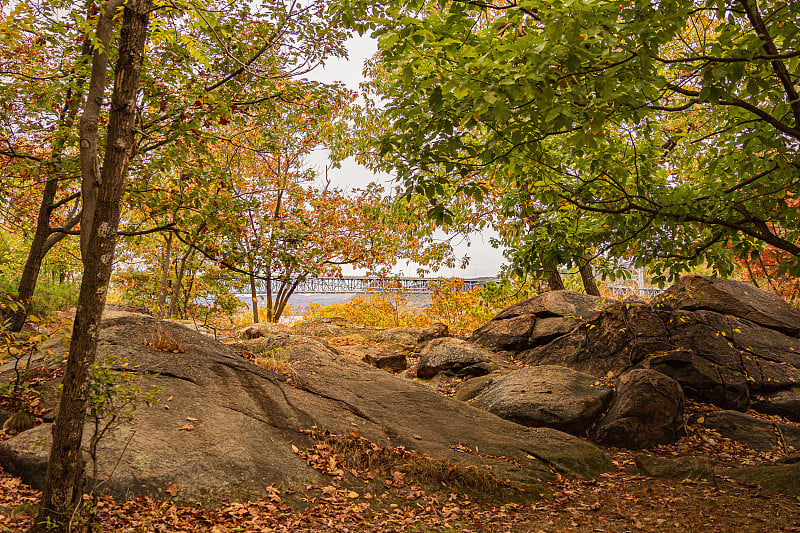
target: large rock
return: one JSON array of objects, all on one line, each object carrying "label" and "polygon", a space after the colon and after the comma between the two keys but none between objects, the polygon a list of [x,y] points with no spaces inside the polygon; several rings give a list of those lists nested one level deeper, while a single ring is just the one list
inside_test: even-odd
[{"label": "large rock", "polygon": [[780,493],[800,497],[800,463],[784,464],[723,469],[716,473],[730,477],[744,483],[751,483],[756,484],[766,491]]},{"label": "large rock", "polygon": [[753,322],[762,326],[796,336],[800,331],[800,312],[774,293],[764,291],[746,282],[694,275],[687,275],[658,298],[662,303],[672,309],[689,310],[708,310],[724,315],[730,315]]},{"label": "large rock", "polygon": [[[225,498],[240,500],[264,496],[270,484],[301,491],[309,484],[327,482],[293,452],[293,447],[309,447],[314,443],[301,429],[315,427],[338,434],[356,433],[382,445],[403,446],[456,464],[489,466],[498,477],[534,484],[553,479],[552,469],[589,476],[613,468],[599,449],[555,430],[526,428],[438,394],[425,385],[398,378],[313,342],[283,346],[282,355],[290,366],[285,375],[266,370],[235,355],[229,348],[200,334],[170,323],[163,326],[182,344],[183,353],[161,352],[143,344],[151,335],[156,322],[150,318],[128,317],[104,322],[98,349],[99,356],[127,359],[116,367],[137,376],[142,387],[158,386],[162,391],[153,407],[139,406],[134,420],[118,428],[113,439],[103,439],[99,456],[100,477],[105,480],[113,470],[114,474],[104,487],[118,499],[138,494],[164,498],[167,482],[178,485],[178,501],[213,505]],[[43,424],[0,444],[3,467],[37,487],[41,485],[50,446],[51,425]],[[480,450],[480,455],[458,452],[464,448]],[[91,425],[86,424],[86,439],[91,433]]]},{"label": "large rock", "polygon": [[[531,364],[559,364],[598,376],[619,375],[634,367],[652,368],[674,378],[680,383],[688,397],[715,404],[728,409],[744,410],[754,399],[763,398],[753,406],[766,412],[799,417],[793,407],[800,402],[800,339],[790,335],[796,312],[775,301],[775,296],[742,283],[691,276],[669,291],[666,296],[652,304],[615,304],[566,334],[545,345],[522,351],[517,357]],[[775,304],[786,318],[781,323],[776,314],[769,312],[769,303]],[[753,305],[735,299],[733,295],[752,297]],[[734,316],[728,312],[741,312],[745,317]],[[715,303],[715,294],[721,300]]]},{"label": "large rock", "polygon": [[590,318],[606,305],[605,300],[597,297],[570,291],[551,291],[515,304],[503,310],[488,323],[475,331],[468,340],[474,343],[491,349],[510,350],[523,350],[546,343],[569,332],[584,320]]},{"label": "large rock", "polygon": [[636,369],[621,376],[616,383],[617,394],[608,412],[593,431],[591,438],[596,442],[613,446],[636,449],[675,442],[683,433],[684,421],[684,395],[678,383],[669,377],[652,370]]},{"label": "large rock", "polygon": [[242,327],[234,333],[234,337],[246,340],[259,338],[260,337],[288,334],[289,328],[287,325],[267,322],[261,322]]},{"label": "large rock", "polygon": [[785,389],[756,395],[753,399],[752,408],[759,412],[767,414],[783,416],[796,422],[800,422],[800,386],[796,386]]},{"label": "large rock", "polygon": [[491,362],[490,354],[484,349],[474,344],[455,338],[447,337],[432,340],[425,345],[420,352],[420,356],[416,371],[416,375],[421,378],[430,378],[441,372],[470,375],[482,375],[488,373],[485,364]]},{"label": "large rock", "polygon": [[561,366],[542,366],[517,370],[494,378],[470,403],[508,420],[532,427],[549,427],[577,435],[584,435],[587,429],[605,409],[613,393],[613,388],[602,384],[594,377]]},{"label": "large rock", "polygon": [[701,415],[694,418],[694,423],[713,429],[723,437],[743,443],[756,450],[767,451],[775,448],[782,450],[784,446],[800,450],[800,427],[765,420],[734,411],[727,410],[713,413],[709,415]]},{"label": "large rock", "polygon": [[426,328],[397,327],[378,331],[371,335],[372,339],[380,341],[391,342],[409,345],[421,344],[430,340],[449,336],[449,328],[446,324],[440,323],[436,323]]}]

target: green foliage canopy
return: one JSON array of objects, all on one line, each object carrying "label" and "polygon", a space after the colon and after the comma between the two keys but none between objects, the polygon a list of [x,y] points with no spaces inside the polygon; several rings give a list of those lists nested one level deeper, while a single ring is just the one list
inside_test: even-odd
[{"label": "green foliage canopy", "polygon": [[391,129],[379,138],[381,154],[409,190],[443,203],[440,192],[450,186],[479,199],[492,190],[504,216],[518,221],[515,231],[505,231],[506,242],[515,247],[514,258],[527,269],[541,269],[547,260],[563,264],[576,252],[590,248],[594,254],[619,257],[673,276],[704,261],[721,275],[731,274],[735,255],[756,257],[767,243],[791,254],[783,268],[800,274],[797,204],[800,173],[800,99],[797,88],[800,75],[800,12],[793,3],[779,0],[711,0],[704,2],[605,0],[553,1],[530,0],[394,2],[382,7],[353,0],[348,6],[358,29],[372,28],[379,39],[384,74],[379,85]]}]

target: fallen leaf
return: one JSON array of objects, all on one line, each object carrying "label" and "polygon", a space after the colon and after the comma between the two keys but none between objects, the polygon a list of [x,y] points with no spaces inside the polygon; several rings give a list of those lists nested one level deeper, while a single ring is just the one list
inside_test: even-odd
[{"label": "fallen leaf", "polygon": [[413,438],[418,440],[422,440],[422,437],[418,435],[414,434],[416,435],[413,435]]},{"label": "fallen leaf", "polygon": [[181,430],[190,431],[195,429],[193,425],[189,423],[188,423],[178,429]]},{"label": "fallen leaf", "polygon": [[357,492],[353,491],[349,491],[347,495],[349,499],[355,499],[359,497],[359,495]]},{"label": "fallen leaf", "polygon": [[191,422],[195,422],[199,420],[198,418],[190,417],[186,417],[186,420]]},{"label": "fallen leaf", "polygon": [[168,482],[165,489],[167,493],[174,497],[178,494],[179,490],[179,487],[175,484],[171,482]]}]

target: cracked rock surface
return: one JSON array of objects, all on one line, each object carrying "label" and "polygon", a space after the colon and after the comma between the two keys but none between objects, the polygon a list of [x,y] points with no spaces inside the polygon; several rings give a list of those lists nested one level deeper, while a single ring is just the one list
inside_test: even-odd
[{"label": "cracked rock surface", "polygon": [[[592,476],[613,468],[601,450],[576,438],[549,428],[527,428],[441,395],[426,386],[379,370],[315,341],[285,343],[281,352],[289,366],[280,374],[252,364],[221,343],[176,324],[164,323],[160,326],[181,344],[182,353],[158,351],[145,343],[152,338],[157,321],[148,317],[122,317],[104,321],[98,348],[98,356],[116,358],[115,368],[133,373],[144,390],[155,384],[161,390],[152,406],[138,405],[134,420],[117,428],[114,438],[102,441],[99,459],[99,478],[111,478],[104,487],[118,500],[138,494],[165,498],[167,482],[179,486],[178,501],[213,505],[227,498],[240,501],[264,496],[269,485],[304,491],[307,484],[322,483],[321,476],[293,451],[293,447],[309,448],[315,443],[300,430],[313,428],[338,434],[356,433],[383,446],[403,446],[455,464],[487,468],[498,477],[532,485],[553,480],[556,471]],[[42,484],[50,443],[51,425],[46,423],[27,431],[0,445],[0,458],[5,468],[35,487]],[[87,444],[91,428],[87,424],[83,441]]]}]

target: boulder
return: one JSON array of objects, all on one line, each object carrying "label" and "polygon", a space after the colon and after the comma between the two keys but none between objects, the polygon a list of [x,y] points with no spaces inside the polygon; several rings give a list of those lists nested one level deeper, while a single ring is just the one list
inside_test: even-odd
[{"label": "boulder", "polygon": [[749,404],[750,394],[748,384],[745,376],[729,368],[716,364],[688,349],[679,349],[658,353],[648,357],[642,362],[642,367],[655,370],[672,378],[680,384],[686,396],[702,402],[715,404],[726,408],[745,410]]},{"label": "boulder", "polygon": [[689,479],[713,479],[714,473],[712,464],[706,457],[689,457],[671,458],[659,457],[640,453],[635,456],[636,465],[647,475],[651,477],[663,478],[680,480]]},{"label": "boulder", "polygon": [[684,423],[684,395],[678,383],[672,379],[656,371],[645,369],[635,369],[624,374],[616,382],[617,395],[607,413],[592,432],[591,437],[595,442],[618,447],[636,449],[675,442],[683,433]]},{"label": "boulder", "polygon": [[796,422],[800,422],[800,386],[793,386],[793,387],[773,392],[762,393],[757,395],[753,398],[752,409],[762,413],[781,416]]},{"label": "boulder", "polygon": [[713,429],[719,433],[722,437],[746,444],[751,448],[762,451],[768,451],[775,448],[782,450],[784,446],[793,447],[800,451],[800,427],[765,420],[734,411],[727,410],[713,413],[709,415],[702,415],[694,417],[693,422],[699,425]]},{"label": "boulder", "polygon": [[401,372],[407,369],[408,365],[406,355],[402,349],[386,349],[377,353],[371,352],[366,354],[361,360],[374,367],[391,372]]},{"label": "boulder", "polygon": [[482,375],[484,376],[475,377],[465,380],[457,385],[454,392],[453,398],[459,401],[468,402],[483,392],[497,377],[496,375]]},{"label": "boulder", "polygon": [[[745,284],[692,276],[653,304],[616,303],[567,333],[546,344],[518,352],[518,358],[532,365],[558,364],[598,376],[617,376],[632,368],[651,368],[671,377],[680,383],[688,397],[730,409],[745,410],[755,398],[754,409],[798,419],[796,407],[800,401],[800,339],[790,335],[794,311],[789,311],[784,303],[778,306],[786,316],[779,325],[777,316],[769,311],[770,301],[776,305],[775,296]],[[749,307],[731,295],[752,297],[754,303]],[[745,317],[731,315],[726,312],[741,312]],[[713,295],[721,300],[715,303]]]},{"label": "boulder", "polygon": [[[470,372],[470,367],[478,364],[491,362],[490,355],[486,350],[472,343],[451,337],[430,340],[420,351],[420,357],[416,371],[417,378],[430,378],[441,372],[469,375],[476,375],[475,369]],[[489,371],[484,367],[478,367],[477,375],[485,374]]]},{"label": "boulder", "polygon": [[741,482],[755,484],[767,491],[800,497],[800,462],[791,464],[784,464],[723,469],[716,472]]},{"label": "boulder", "polygon": [[318,337],[325,337],[351,335],[363,335],[371,333],[376,329],[353,322],[341,317],[324,317],[300,322],[290,327],[293,334]]},{"label": "boulder", "polygon": [[417,328],[399,327],[382,330],[376,332],[371,335],[372,339],[380,341],[398,343],[408,345],[414,345],[423,343],[436,338],[449,337],[449,327],[442,323],[437,323],[423,329]]},{"label": "boulder", "polygon": [[657,303],[675,310],[708,310],[720,314],[733,316],[750,321],[756,324],[794,336],[800,333],[800,311],[789,304],[776,294],[759,289],[751,284],[739,281],[695,275],[686,275],[657,299]]},{"label": "boulder", "polygon": [[[97,355],[114,358],[116,368],[136,377],[141,388],[156,385],[162,390],[151,407],[139,404],[133,421],[116,428],[114,438],[101,441],[98,468],[105,487],[118,501],[137,494],[166,499],[167,482],[178,486],[177,502],[217,505],[227,498],[238,501],[267,496],[264,488],[273,484],[302,493],[308,484],[324,484],[330,482],[293,452],[293,447],[308,448],[315,442],[300,429],[315,428],[337,434],[356,433],[380,445],[403,446],[458,465],[488,467],[500,478],[530,485],[554,480],[553,470],[591,476],[614,468],[610,462],[596,447],[551,429],[522,427],[460,402],[439,395],[425,385],[397,377],[340,354],[318,342],[286,345],[281,352],[288,366],[286,374],[278,374],[242,359],[221,343],[175,324],[161,325],[182,343],[183,353],[159,352],[142,342],[153,334],[155,320],[144,317],[124,317],[103,322]],[[0,458],[3,468],[40,488],[50,447],[51,425],[42,424],[0,444]],[[460,447],[481,450],[481,455],[459,452]],[[88,422],[85,431],[86,445],[92,430]],[[64,356],[63,348],[57,348],[56,356]]]},{"label": "boulder", "polygon": [[234,337],[245,340],[254,339],[261,337],[288,334],[289,327],[283,324],[269,323],[261,322],[242,327],[234,333]]},{"label": "boulder", "polygon": [[472,400],[471,405],[484,409],[505,419],[532,427],[549,427],[577,435],[584,435],[588,427],[592,425],[607,406],[613,394],[613,389],[600,383],[595,377],[560,366],[541,366],[513,371],[495,378]]},{"label": "boulder", "polygon": [[544,344],[569,332],[584,320],[590,318],[606,305],[605,300],[597,297],[570,291],[551,291],[515,304],[503,310],[488,323],[475,331],[468,340],[474,343],[491,349],[502,350],[523,350]]}]

